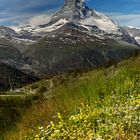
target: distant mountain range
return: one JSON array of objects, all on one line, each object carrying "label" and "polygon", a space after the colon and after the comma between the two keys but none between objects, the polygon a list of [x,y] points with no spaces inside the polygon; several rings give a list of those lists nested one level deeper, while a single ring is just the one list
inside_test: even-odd
[{"label": "distant mountain range", "polygon": [[121,27],[115,22],[108,17],[94,10],[88,8],[83,0],[65,0],[64,6],[57,12],[53,15],[50,22],[45,24],[41,24],[33,28],[30,24],[23,27],[18,27],[14,30],[7,27],[1,26],[0,29],[0,61],[16,67],[17,68],[29,73],[32,72],[40,77],[48,75],[51,75],[68,71],[79,69],[98,68],[96,67],[106,66],[118,62],[135,54],[136,51],[140,49],[139,44],[139,37],[140,31],[136,28],[134,32],[130,28],[126,27]]}]

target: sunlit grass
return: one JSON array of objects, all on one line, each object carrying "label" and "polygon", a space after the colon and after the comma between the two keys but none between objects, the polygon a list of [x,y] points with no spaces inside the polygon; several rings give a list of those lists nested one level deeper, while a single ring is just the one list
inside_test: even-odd
[{"label": "sunlit grass", "polygon": [[[27,140],[25,139],[33,140],[37,139],[37,140],[58,139],[106,139],[106,140],[110,139],[129,140],[127,139],[138,140],[140,133],[139,127],[140,123],[139,119],[140,105],[140,57],[136,57],[129,60],[126,60],[116,66],[113,66],[107,69],[101,69],[95,70],[85,73],[78,74],[74,73],[70,75],[64,75],[52,78],[53,88],[48,91],[44,91],[45,97],[50,96],[46,99],[42,98],[42,97],[28,109],[27,109],[25,114],[17,125],[17,130],[9,132],[5,136],[6,139],[17,140],[15,139]],[[41,85],[41,82],[38,82],[39,86],[33,86],[33,89],[42,87],[40,86],[45,86],[49,87],[48,81],[43,80]],[[38,92],[39,90],[34,89]]]}]

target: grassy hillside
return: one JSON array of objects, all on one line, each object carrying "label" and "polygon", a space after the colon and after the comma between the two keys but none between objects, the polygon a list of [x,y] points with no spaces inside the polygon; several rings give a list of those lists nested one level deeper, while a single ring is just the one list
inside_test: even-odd
[{"label": "grassy hillside", "polygon": [[[107,68],[99,69],[83,73],[78,72],[57,76],[51,79],[47,80],[43,80],[29,86],[25,87],[25,93],[33,93],[39,98],[31,99],[32,103],[25,109],[24,114],[20,109],[14,108],[22,117],[18,118],[14,128],[10,130],[3,132],[5,140],[18,140],[16,139],[25,140],[49,140],[66,139],[83,140],[88,139],[121,140],[138,140],[140,132],[139,126],[140,122],[139,120],[140,104],[140,56],[134,57],[136,58],[131,58],[122,62],[117,65]],[[7,124],[8,126],[12,128],[12,124]]]},{"label": "grassy hillside", "polygon": [[0,91],[4,90],[8,90],[22,87],[22,86],[35,82],[39,80],[39,78],[26,74],[22,72],[21,71],[9,66],[8,65],[1,62],[0,63]]}]

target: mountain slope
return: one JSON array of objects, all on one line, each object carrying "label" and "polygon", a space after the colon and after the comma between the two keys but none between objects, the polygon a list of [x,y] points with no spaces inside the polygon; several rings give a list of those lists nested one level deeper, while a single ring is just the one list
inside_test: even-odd
[{"label": "mountain slope", "polygon": [[120,43],[112,39],[106,38],[101,38],[91,35],[86,34],[82,32],[72,29],[71,28],[68,30],[67,26],[66,29],[61,31],[62,30],[59,30],[59,34],[52,33],[52,35],[50,34],[26,51],[24,57],[25,55],[26,60],[32,60],[31,66],[35,73],[40,75],[53,74],[69,71],[77,69],[83,69],[96,68],[98,67],[110,65],[135,54],[135,53],[138,49],[137,47],[126,44]]},{"label": "mountain slope", "polygon": [[0,38],[0,61],[2,61],[11,65],[16,66],[18,67],[22,61],[22,53],[11,43],[7,41],[8,40],[4,38]]},{"label": "mountain slope", "polygon": [[35,43],[35,41],[40,37],[36,36],[33,36],[32,33],[28,32],[25,30],[21,28],[18,32],[13,29],[9,28],[10,27],[0,26],[0,41],[2,40],[6,40],[7,43],[13,46],[19,50],[20,52],[21,50],[21,52],[31,44]]},{"label": "mountain slope", "polygon": [[139,45],[140,43],[140,29],[133,27],[128,27],[130,26],[126,27],[122,27],[132,36],[133,36],[138,43]]},{"label": "mountain slope", "polygon": [[39,80],[38,78],[30,75],[28,75],[16,69],[9,66],[8,65],[1,62],[0,63],[0,90],[8,90],[16,88],[19,88],[23,86],[37,81],[38,80]]},{"label": "mountain slope", "polygon": [[23,66],[24,64],[23,55],[23,51],[26,47],[26,49],[32,44],[36,42],[34,41],[40,37],[36,36],[36,37],[29,35],[26,34],[22,31],[19,32],[21,33],[18,33],[12,29],[4,26],[0,26],[0,61],[8,64],[9,65],[19,68]]}]

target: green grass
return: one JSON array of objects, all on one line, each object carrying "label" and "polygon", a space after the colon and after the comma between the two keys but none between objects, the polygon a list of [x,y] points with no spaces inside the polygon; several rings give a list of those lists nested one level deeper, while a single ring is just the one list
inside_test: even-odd
[{"label": "green grass", "polygon": [[139,127],[140,121],[139,122],[140,102],[140,56],[135,57],[122,62],[115,66],[110,67],[106,69],[99,69],[91,71],[84,73],[76,73],[68,74],[57,76],[49,80],[43,80],[29,86],[25,87],[27,91],[31,90],[39,96],[37,100],[30,105],[24,112],[18,121],[16,121],[15,128],[7,131],[4,134],[4,138],[7,140],[15,140],[19,139],[24,140],[41,140],[41,138],[44,140],[51,139],[55,140],[60,139],[73,139],[78,140],[91,139],[120,140],[135,140],[139,139],[140,131]]}]

